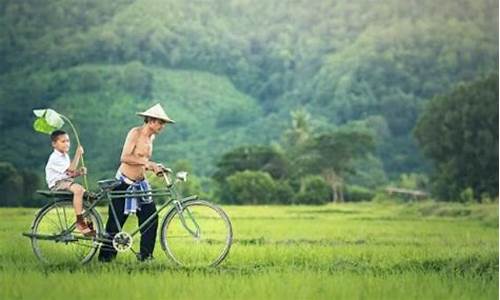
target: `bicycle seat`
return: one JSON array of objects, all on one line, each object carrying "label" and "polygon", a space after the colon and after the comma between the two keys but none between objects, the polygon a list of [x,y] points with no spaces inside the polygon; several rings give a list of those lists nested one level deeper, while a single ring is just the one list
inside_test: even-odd
[{"label": "bicycle seat", "polygon": [[120,181],[116,179],[104,179],[106,180],[102,180],[98,181],[98,184],[101,189],[106,190],[111,190],[115,187],[121,184],[121,181]]},{"label": "bicycle seat", "polygon": [[73,195],[73,193],[68,191],[60,191],[42,190],[37,190],[36,193],[50,198],[57,197],[72,197]]},{"label": "bicycle seat", "polygon": [[[37,193],[44,196],[49,198],[64,199],[72,199],[73,197],[73,193],[69,191],[61,191],[41,190],[37,190],[36,193]],[[85,191],[83,198],[89,200],[94,200],[97,198],[95,193],[89,191]]]}]

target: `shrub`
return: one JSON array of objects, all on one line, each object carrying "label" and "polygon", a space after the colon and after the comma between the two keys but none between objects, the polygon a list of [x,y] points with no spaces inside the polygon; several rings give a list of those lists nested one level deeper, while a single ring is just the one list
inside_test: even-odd
[{"label": "shrub", "polygon": [[463,203],[472,202],[474,202],[474,192],[472,188],[469,187],[465,189],[460,193],[459,201]]},{"label": "shrub", "polygon": [[276,181],[275,184],[275,195],[273,201],[274,203],[291,204],[293,201],[294,196],[294,192],[292,188],[288,182],[286,181]]},{"label": "shrub", "polygon": [[228,177],[226,181],[227,181],[226,189],[230,197],[229,202],[237,204],[258,204],[269,203],[273,201],[273,198],[276,194],[276,190],[275,183],[268,173],[259,171],[251,171],[247,170],[247,171],[238,172]]},{"label": "shrub", "polygon": [[321,176],[315,175],[310,175],[303,178],[301,184],[300,190],[297,194],[295,198],[294,203],[301,204],[323,204],[329,202],[331,195],[331,191],[329,186]]},{"label": "shrub", "polygon": [[364,201],[370,201],[375,197],[375,193],[371,190],[364,187],[359,186],[355,185],[352,185],[347,187],[345,196],[347,201],[355,202]]}]

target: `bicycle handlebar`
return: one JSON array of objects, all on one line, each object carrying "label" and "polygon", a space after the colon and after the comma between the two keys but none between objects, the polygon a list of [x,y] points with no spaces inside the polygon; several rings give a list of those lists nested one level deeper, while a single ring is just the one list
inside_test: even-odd
[{"label": "bicycle handlebar", "polygon": [[158,166],[163,170],[155,174],[158,176],[161,176],[166,173],[170,173],[171,174],[173,173],[172,169],[166,167],[162,164],[158,164]]}]

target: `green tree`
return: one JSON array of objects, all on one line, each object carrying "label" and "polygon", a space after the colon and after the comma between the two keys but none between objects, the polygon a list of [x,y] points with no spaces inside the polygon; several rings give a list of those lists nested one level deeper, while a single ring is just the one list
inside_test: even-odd
[{"label": "green tree", "polygon": [[4,162],[0,162],[0,206],[18,206],[20,205],[24,195],[24,184],[22,175],[18,171],[11,163]]},{"label": "green tree", "polygon": [[247,170],[242,172],[238,172],[232,175],[227,178],[227,191],[228,193],[225,200],[229,203],[240,204],[263,204],[272,202],[276,192],[275,187],[275,183],[272,178],[268,173],[260,171],[253,171]]},{"label": "green tree", "polygon": [[310,174],[320,174],[330,186],[334,202],[344,202],[343,188],[346,175],[354,173],[353,163],[355,159],[365,156],[374,150],[374,143],[372,135],[366,131],[362,131],[345,129],[340,129],[335,131],[321,134],[313,138],[306,146],[300,158],[300,162]]},{"label": "green tree", "polygon": [[294,203],[299,204],[323,204],[329,202],[331,197],[331,190],[328,183],[321,176],[317,175],[307,175],[301,180],[301,184],[299,192],[295,195]]},{"label": "green tree", "polygon": [[284,180],[278,180],[280,181],[275,181],[275,195],[272,202],[274,203],[289,204],[293,203],[294,196],[294,192],[288,181]]},{"label": "green tree", "polygon": [[475,199],[479,200],[483,193],[487,193],[492,196],[498,195],[498,123],[499,119],[498,114],[498,74],[494,74],[487,77],[468,84],[461,84],[447,94],[434,97],[427,105],[417,124],[414,133],[425,155],[434,162],[435,170],[433,181],[434,185],[434,191],[439,198],[447,200],[455,200],[459,198],[461,193],[468,188],[472,188]]},{"label": "green tree", "polygon": [[292,126],[284,131],[282,139],[284,146],[288,149],[297,147],[304,144],[308,141],[312,134],[312,130],[310,122],[311,116],[305,109],[301,108],[293,111],[290,114],[292,118]]},{"label": "green tree", "polygon": [[36,206],[38,200],[34,193],[40,184],[40,178],[36,173],[25,170],[20,170],[10,163],[6,162],[0,162],[0,206],[19,206],[23,205],[28,206]]},{"label": "green tree", "polygon": [[284,154],[272,147],[268,146],[254,145],[256,146],[245,146],[234,149],[224,154],[217,164],[218,169],[214,175],[214,177],[217,181],[222,182],[229,176],[240,171],[250,170],[266,172],[270,174],[273,178],[278,179],[286,177],[288,170],[288,163]]}]

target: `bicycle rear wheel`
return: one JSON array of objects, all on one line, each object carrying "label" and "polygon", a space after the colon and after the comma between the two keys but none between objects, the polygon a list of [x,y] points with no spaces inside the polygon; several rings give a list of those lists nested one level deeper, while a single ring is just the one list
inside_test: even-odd
[{"label": "bicycle rear wheel", "polygon": [[[38,259],[45,263],[53,264],[62,263],[86,263],[92,259],[99,247],[99,243],[90,237],[84,237],[77,229],[70,230],[71,226],[75,223],[75,215],[72,201],[70,199],[57,201],[46,207],[38,214],[33,224],[31,236],[31,242],[33,250]],[[91,210],[86,217],[86,222],[92,222],[98,236],[102,230],[102,224],[100,216],[95,210]]]},{"label": "bicycle rear wheel", "polygon": [[219,207],[209,202],[202,200],[193,200],[182,203],[182,213],[179,214],[179,210],[174,207],[169,212],[164,219],[161,228],[161,244],[164,251],[170,256],[173,261],[182,266],[189,267],[199,267],[216,266],[222,262],[229,252],[232,241],[232,225],[226,213]]}]

